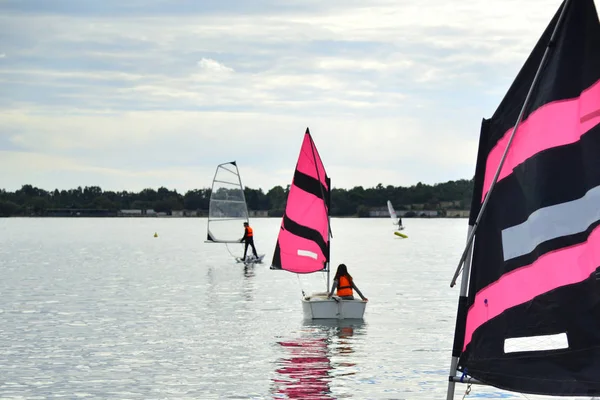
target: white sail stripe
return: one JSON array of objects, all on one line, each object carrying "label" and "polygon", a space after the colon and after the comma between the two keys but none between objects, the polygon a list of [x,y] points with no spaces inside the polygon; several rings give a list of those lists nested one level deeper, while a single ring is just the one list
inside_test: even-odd
[{"label": "white sail stripe", "polygon": [[526,221],[518,225],[502,230],[502,240],[503,252],[505,261],[530,253],[540,244],[552,239],[584,232],[594,223],[600,220],[600,185],[589,191],[579,199],[539,209],[532,213]]}]

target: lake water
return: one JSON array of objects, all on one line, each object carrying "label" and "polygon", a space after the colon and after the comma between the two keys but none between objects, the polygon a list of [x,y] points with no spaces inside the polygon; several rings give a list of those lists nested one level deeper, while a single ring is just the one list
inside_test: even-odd
[{"label": "lake water", "polygon": [[[390,219],[333,219],[332,267],[344,262],[369,303],[362,324],[325,324],[302,321],[301,292],[324,291],[326,274],[298,275],[269,268],[281,219],[252,219],[258,253],[265,253],[265,263],[246,270],[229,254],[242,255],[242,245],[205,244],[206,220],[156,218],[134,219],[10,219],[0,219],[0,399],[88,398],[93,399],[280,399],[445,399],[459,287],[448,288],[466,238],[467,219],[404,219],[408,240],[395,237]],[[525,398],[519,395],[474,385],[469,398]],[[461,399],[466,387],[458,384],[455,398]]]}]

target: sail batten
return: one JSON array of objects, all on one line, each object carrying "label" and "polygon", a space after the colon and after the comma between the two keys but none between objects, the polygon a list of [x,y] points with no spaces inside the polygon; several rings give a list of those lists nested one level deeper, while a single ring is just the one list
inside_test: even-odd
[{"label": "sail batten", "polygon": [[[528,394],[589,396],[600,395],[600,282],[596,279],[600,269],[600,186],[600,24],[593,0],[565,0],[541,37],[493,116],[482,121],[470,222],[477,227],[473,248],[467,296],[460,299],[453,356],[459,357],[456,369],[483,383],[507,390]],[[520,349],[506,344],[525,342],[525,338],[542,341],[555,336],[566,338],[560,347],[541,345]],[[557,30],[547,62],[543,63],[549,40]],[[507,145],[519,115],[522,119],[506,152]],[[531,96],[525,108],[521,111],[532,86]],[[497,170],[506,151],[502,169]],[[485,212],[479,215],[485,199]]]},{"label": "sail batten", "polygon": [[280,269],[298,273],[309,273],[326,270],[329,253],[329,225],[328,216],[330,181],[307,128],[303,141],[290,188],[272,262],[271,269]]}]

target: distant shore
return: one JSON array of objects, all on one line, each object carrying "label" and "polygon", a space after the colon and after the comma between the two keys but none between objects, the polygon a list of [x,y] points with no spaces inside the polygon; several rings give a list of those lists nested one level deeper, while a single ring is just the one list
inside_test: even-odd
[{"label": "distant shore", "polygon": [[[182,193],[162,187],[156,189],[148,188],[137,192],[104,190],[98,186],[88,186],[62,190],[57,189],[47,190],[24,183],[19,190],[9,191],[0,188],[0,217],[13,216],[38,216],[45,217],[90,216],[99,217],[136,216],[150,214],[145,216],[200,217],[207,215],[213,197],[212,188],[195,189]],[[387,205],[388,200],[393,206],[398,216],[403,218],[420,217],[466,217],[473,197],[473,181],[464,179],[431,185],[419,183],[406,187],[379,184],[375,187],[365,188],[357,186],[350,189],[332,188],[330,195],[330,216],[335,217],[390,217]],[[267,191],[246,187],[229,192],[223,192],[223,188],[216,189],[220,196],[230,196],[244,200],[251,217],[281,217],[285,209],[290,187],[276,186]]]}]

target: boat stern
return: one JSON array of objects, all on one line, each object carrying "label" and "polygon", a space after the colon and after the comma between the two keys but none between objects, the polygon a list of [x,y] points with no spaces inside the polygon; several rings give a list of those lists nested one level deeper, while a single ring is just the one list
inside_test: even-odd
[{"label": "boat stern", "polygon": [[327,293],[315,293],[302,299],[303,314],[305,319],[363,319],[364,314],[367,302],[360,299],[348,300],[343,300],[337,297],[331,298],[327,298]]}]

